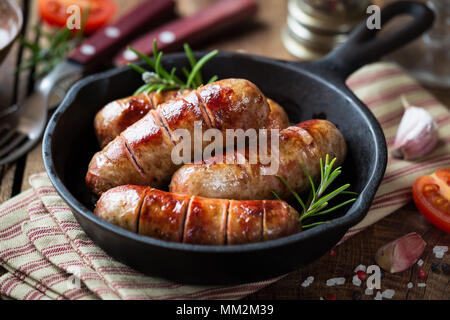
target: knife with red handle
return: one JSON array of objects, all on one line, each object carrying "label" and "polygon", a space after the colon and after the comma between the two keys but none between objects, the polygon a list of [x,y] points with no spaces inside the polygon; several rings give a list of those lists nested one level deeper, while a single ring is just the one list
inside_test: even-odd
[{"label": "knife with red handle", "polygon": [[[191,16],[173,21],[163,25],[132,42],[129,46],[148,55],[152,55],[154,38],[157,40],[158,49],[167,52],[176,50],[182,48],[184,43],[194,44],[204,40],[238,23],[245,21],[257,13],[258,5],[254,0],[218,0],[218,1],[197,13]],[[131,50],[123,49],[114,59],[115,65],[125,65],[130,62],[137,60],[137,56]]]},{"label": "knife with red handle", "polygon": [[104,61],[105,57],[110,56],[123,47],[130,41],[144,31],[147,31],[165,22],[174,17],[174,12],[175,4],[174,0],[146,0],[122,16],[115,22],[104,27],[97,31],[67,56],[69,61],[74,62],[85,67],[90,67],[98,62]]}]

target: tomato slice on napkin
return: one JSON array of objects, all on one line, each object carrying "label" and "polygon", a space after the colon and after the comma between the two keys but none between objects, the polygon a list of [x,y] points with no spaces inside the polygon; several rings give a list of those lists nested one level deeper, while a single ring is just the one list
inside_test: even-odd
[{"label": "tomato slice on napkin", "polygon": [[38,5],[39,12],[42,19],[51,25],[59,27],[65,27],[68,19],[72,13],[67,13],[67,8],[73,5],[79,6],[81,10],[81,19],[84,19],[84,14],[87,10],[88,16],[84,31],[88,34],[98,29],[108,22],[115,13],[116,11],[116,4],[111,0],[39,0]]},{"label": "tomato slice on napkin", "polygon": [[423,176],[417,179],[416,180],[413,185],[413,198],[417,207],[424,216],[435,226],[449,233],[450,233],[450,168],[443,169],[440,169],[430,176]]}]

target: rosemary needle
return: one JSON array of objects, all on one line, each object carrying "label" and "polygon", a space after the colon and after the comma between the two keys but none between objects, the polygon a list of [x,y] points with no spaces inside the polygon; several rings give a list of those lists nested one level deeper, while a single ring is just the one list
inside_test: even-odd
[{"label": "rosemary needle", "polygon": [[38,26],[35,29],[39,37],[45,39],[48,44],[49,45],[45,47],[35,43],[30,42],[23,37],[20,38],[21,44],[31,52],[31,56],[23,60],[16,72],[20,72],[33,69],[38,68],[34,78],[39,78],[50,72],[56,65],[64,60],[69,51],[75,48],[82,38],[81,32],[74,37],[71,31],[66,28],[53,32],[44,32]]},{"label": "rosemary needle", "polygon": [[[153,71],[147,70],[133,63],[129,63],[128,66],[129,66],[142,75],[143,81],[146,83],[140,87],[134,94],[139,94],[144,92],[148,93],[154,91],[159,92],[171,90],[176,90],[195,89],[204,84],[202,79],[201,70],[207,62],[217,55],[218,51],[216,50],[209,53],[197,61],[189,45],[185,43],[184,49],[190,65],[191,69],[183,68],[182,70],[186,78],[186,81],[182,81],[176,74],[176,68],[172,68],[169,73],[161,64],[163,53],[158,51],[156,39],[153,45],[153,59],[143,53],[131,47],[129,49],[150,66]],[[207,82],[210,83],[216,81],[218,77],[214,76]]]},{"label": "rosemary needle", "polygon": [[[303,209],[300,217],[300,221],[328,214],[344,206],[354,202],[358,199],[352,198],[330,208],[327,208],[330,201],[339,195],[348,195],[357,196],[358,194],[354,192],[346,191],[350,186],[350,184],[346,184],[326,194],[326,192],[329,187],[341,173],[341,167],[333,168],[336,161],[335,157],[330,163],[329,155],[326,155],[325,160],[320,159],[320,182],[318,186],[315,185],[311,176],[305,166],[302,164],[303,169],[311,186],[311,190],[307,201],[304,203],[299,195],[287,181],[287,180],[280,176],[276,175],[279,180],[285,185]],[[301,226],[304,228],[310,228],[327,222],[316,222],[306,225]],[[272,191],[276,199],[281,200],[279,196],[276,192]]]},{"label": "rosemary needle", "polygon": [[72,31],[67,28],[48,32],[44,31],[41,26],[35,26],[34,29],[39,39],[44,39],[47,45],[42,47],[40,44],[28,41],[25,37],[21,36],[20,41],[23,46],[31,52],[31,57],[23,60],[17,70],[18,73],[28,70],[33,70],[38,69],[34,76],[36,79],[46,75],[55,67],[64,60],[68,53],[76,47],[83,40],[85,27],[89,15],[90,9],[88,8],[84,11],[81,23],[81,28],[77,31]]}]

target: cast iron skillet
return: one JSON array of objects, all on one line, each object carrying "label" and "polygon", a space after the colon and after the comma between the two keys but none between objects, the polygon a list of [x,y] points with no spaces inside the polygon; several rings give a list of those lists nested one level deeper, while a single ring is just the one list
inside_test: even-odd
[{"label": "cast iron skillet", "polygon": [[[221,78],[237,77],[251,80],[269,97],[273,98],[286,108],[292,122],[296,123],[312,118],[325,117],[337,125],[348,143],[349,154],[344,166],[345,180],[351,183],[354,190],[360,193],[358,200],[351,207],[340,212],[332,222],[295,235],[272,241],[236,246],[202,246],[166,242],[132,233],[101,220],[92,213],[94,203],[84,184],[84,179],[89,161],[98,148],[93,129],[93,119],[99,109],[112,100],[130,95],[141,83],[140,76],[128,68],[117,69],[89,77],[74,85],[50,121],[44,137],[43,154],[46,170],[56,189],[73,210],[78,221],[89,236],[110,255],[128,265],[145,273],[185,283],[206,283],[211,284],[245,282],[266,279],[292,271],[318,258],[333,247],[349,229],[364,218],[385,171],[387,152],[384,135],[378,123],[366,106],[346,87],[344,81],[353,71],[416,38],[431,26],[434,14],[424,5],[411,2],[397,2],[381,11],[383,24],[397,15],[406,14],[412,15],[414,19],[397,31],[375,38],[377,30],[368,30],[364,24],[359,27],[347,42],[321,61],[310,63],[297,63],[232,53],[221,53],[206,66],[206,76],[217,74]],[[188,63],[183,53],[166,55],[163,63],[169,68],[176,66],[178,71]]]}]

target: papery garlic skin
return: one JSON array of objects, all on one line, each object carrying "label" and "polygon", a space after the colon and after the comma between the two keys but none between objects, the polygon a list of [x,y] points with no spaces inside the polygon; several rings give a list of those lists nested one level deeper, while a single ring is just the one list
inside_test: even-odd
[{"label": "papery garlic skin", "polygon": [[405,112],[399,126],[393,148],[393,153],[394,157],[410,160],[416,159],[426,155],[433,151],[437,144],[439,139],[438,126],[429,112],[419,107],[410,106],[406,108]]}]

